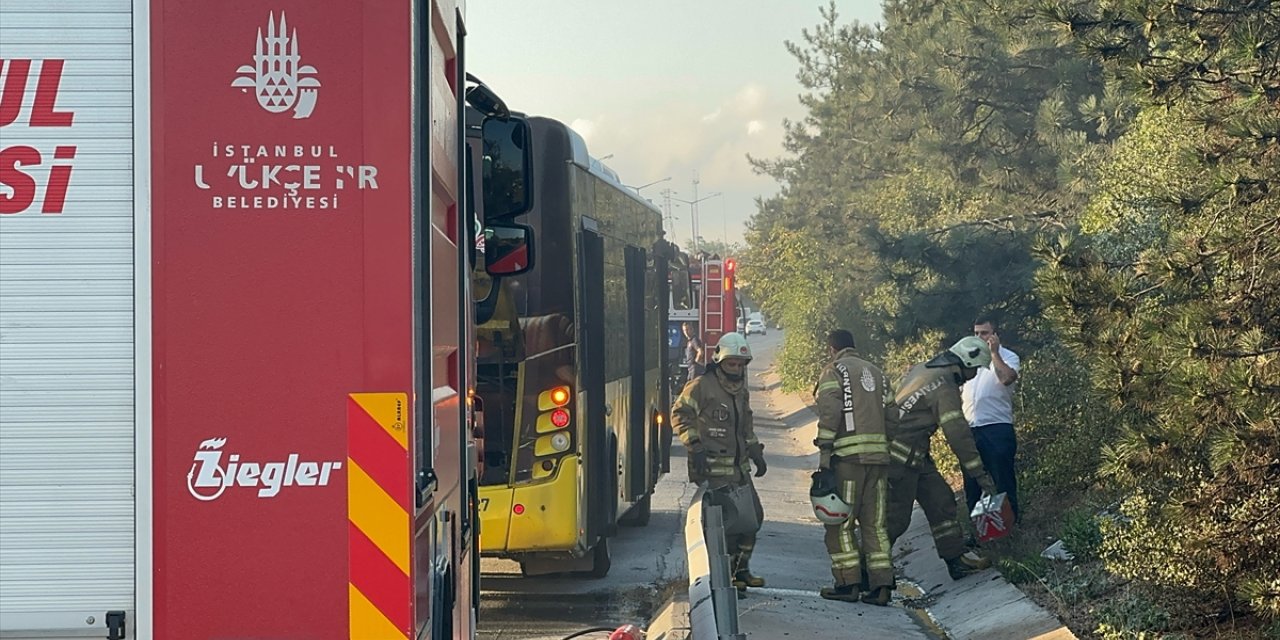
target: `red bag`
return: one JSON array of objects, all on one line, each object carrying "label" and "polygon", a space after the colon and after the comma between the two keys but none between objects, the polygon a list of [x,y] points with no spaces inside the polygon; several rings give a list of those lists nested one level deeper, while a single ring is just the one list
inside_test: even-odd
[{"label": "red bag", "polygon": [[1011,505],[1006,493],[1001,493],[994,496],[984,496],[975,506],[971,514],[971,520],[977,532],[977,537],[980,542],[988,542],[1002,538],[1008,535],[1014,523],[1014,518]]}]

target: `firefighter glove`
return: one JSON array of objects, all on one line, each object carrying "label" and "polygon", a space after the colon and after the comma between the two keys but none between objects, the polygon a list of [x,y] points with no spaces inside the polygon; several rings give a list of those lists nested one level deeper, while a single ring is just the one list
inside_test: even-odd
[{"label": "firefighter glove", "polygon": [[990,496],[995,496],[997,493],[997,487],[989,474],[985,474],[976,480],[984,493]]},{"label": "firefighter glove", "polygon": [[755,477],[761,477],[765,475],[767,471],[767,465],[763,454],[752,458],[756,468]]},{"label": "firefighter glove", "polygon": [[767,465],[763,453],[764,448],[763,444],[756,443],[749,448],[749,455],[756,468],[755,477],[759,477],[764,476],[767,471]]},{"label": "firefighter glove", "polygon": [[705,451],[696,451],[691,453],[691,463],[693,472],[702,477],[709,475],[710,467],[707,455]]}]

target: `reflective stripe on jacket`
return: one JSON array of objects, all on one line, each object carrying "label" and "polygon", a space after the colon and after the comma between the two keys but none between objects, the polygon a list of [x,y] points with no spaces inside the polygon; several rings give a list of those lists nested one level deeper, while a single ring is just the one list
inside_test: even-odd
[{"label": "reflective stripe on jacket", "polygon": [[737,478],[740,472],[745,479],[751,472],[749,450],[759,444],[754,432],[753,419],[745,379],[737,392],[730,392],[723,387],[719,372],[701,376],[688,383],[672,408],[672,428],[690,453],[706,453],[709,470],[705,478],[690,467],[690,481],[695,482],[716,478]]},{"label": "reflective stripe on jacket", "polygon": [[987,476],[969,427],[963,415],[960,391],[956,381],[958,371],[956,366],[931,368],[922,364],[914,366],[904,379],[896,396],[899,413],[898,425],[891,434],[890,454],[895,462],[917,469],[929,454],[931,436],[940,426],[950,446],[956,454],[966,475],[976,478]]},{"label": "reflective stripe on jacket", "polygon": [[819,417],[816,444],[825,456],[833,455],[859,463],[884,465],[889,463],[889,447],[886,420],[896,421],[897,409],[891,389],[886,377],[880,369],[859,357],[854,349],[848,348],[840,351],[820,376],[814,393]]}]

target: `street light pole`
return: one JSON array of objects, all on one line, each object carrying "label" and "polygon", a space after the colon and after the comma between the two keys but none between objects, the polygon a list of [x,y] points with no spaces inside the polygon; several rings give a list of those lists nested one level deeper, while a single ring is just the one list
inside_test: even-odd
[{"label": "street light pole", "polygon": [[623,185],[627,187],[635,190],[637,195],[639,196],[642,189],[671,180],[671,177],[668,177],[639,186]]},{"label": "street light pole", "polygon": [[722,195],[722,193],[718,192],[699,198],[697,195],[697,187],[699,182],[696,178],[693,180],[694,198],[692,201],[673,197],[671,199],[684,203],[690,206],[691,225],[692,234],[691,243],[694,254],[698,253],[698,228],[697,203]]}]

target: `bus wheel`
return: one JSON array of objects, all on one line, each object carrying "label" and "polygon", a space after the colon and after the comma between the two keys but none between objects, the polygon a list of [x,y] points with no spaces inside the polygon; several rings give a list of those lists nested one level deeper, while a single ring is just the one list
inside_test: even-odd
[{"label": "bus wheel", "polygon": [[611,556],[608,539],[607,537],[601,537],[595,546],[592,551],[592,567],[589,573],[590,577],[595,578],[603,578],[607,576],[611,567]]},{"label": "bus wheel", "polygon": [[619,524],[629,527],[646,527],[650,520],[651,512],[652,493],[644,496],[641,500],[634,504],[630,510],[619,520]]}]

